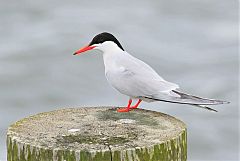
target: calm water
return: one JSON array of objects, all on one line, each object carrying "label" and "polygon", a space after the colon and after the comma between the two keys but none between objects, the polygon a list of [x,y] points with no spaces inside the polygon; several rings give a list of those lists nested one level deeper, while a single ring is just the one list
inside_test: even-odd
[{"label": "calm water", "polygon": [[219,160],[225,161],[232,160],[238,160],[238,123],[239,119],[238,112],[238,34],[237,1],[229,0],[188,0],[182,1],[172,0],[129,1],[125,0],[116,2],[110,1],[97,1],[93,2],[85,1],[34,1],[26,0],[16,1],[10,0],[1,2],[0,9],[0,130],[0,161],[6,160],[5,138],[7,127],[12,123],[22,118],[39,112],[48,111],[59,108],[73,106],[125,105],[128,98],[118,93],[109,86],[105,80],[103,63],[101,54],[93,52],[79,56],[72,56],[73,51],[87,44],[95,34],[104,31],[113,32],[128,52],[148,63],[167,80],[177,83],[185,91],[205,97],[216,98],[231,101],[230,105],[217,106],[218,114],[188,106],[162,103],[143,103],[141,107],[170,114],[184,121],[188,127],[188,160]]}]

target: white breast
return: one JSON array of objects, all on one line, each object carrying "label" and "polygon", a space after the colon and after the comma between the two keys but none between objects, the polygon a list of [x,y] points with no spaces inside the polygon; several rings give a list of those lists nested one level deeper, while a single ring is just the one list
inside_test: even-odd
[{"label": "white breast", "polygon": [[124,54],[121,52],[117,53],[112,53],[108,55],[106,54],[103,55],[105,68],[105,75],[109,83],[116,89],[121,93],[130,96],[133,94],[129,93],[129,86],[126,82],[128,78],[126,77],[130,77],[133,73],[132,73],[126,69],[122,64],[121,66],[121,54]]}]

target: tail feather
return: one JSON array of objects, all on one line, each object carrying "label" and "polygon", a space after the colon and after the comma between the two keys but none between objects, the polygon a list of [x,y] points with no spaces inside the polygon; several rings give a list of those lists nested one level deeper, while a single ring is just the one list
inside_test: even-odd
[{"label": "tail feather", "polygon": [[207,105],[212,105],[227,104],[231,102],[219,100],[204,98],[203,98],[196,96],[180,92],[180,91],[173,90],[171,91],[178,95],[178,97],[174,96],[167,99],[156,98],[152,97],[145,96],[143,97],[138,97],[141,98],[148,99],[156,101],[160,101],[172,103],[182,104],[186,104],[199,107],[205,109],[216,112],[218,111],[216,110],[206,106]]},{"label": "tail feather", "polygon": [[173,92],[180,96],[180,98],[174,98],[178,103],[178,101],[181,102],[185,102],[187,104],[202,105],[212,105],[227,104],[231,102],[219,100],[213,99],[204,98],[188,94],[180,92],[180,91],[173,90],[172,92]]},{"label": "tail feather", "polygon": [[194,106],[205,109],[210,111],[217,112],[218,112],[218,111],[212,108],[202,105],[191,105]]}]

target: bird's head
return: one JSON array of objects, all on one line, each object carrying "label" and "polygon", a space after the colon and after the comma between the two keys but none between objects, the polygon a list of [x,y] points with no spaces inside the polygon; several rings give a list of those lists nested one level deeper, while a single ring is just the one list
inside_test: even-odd
[{"label": "bird's head", "polygon": [[120,43],[112,34],[106,32],[102,32],[104,33],[101,33],[95,36],[89,44],[89,45],[86,46],[76,51],[73,55],[77,55],[90,50],[96,49],[100,50],[104,52],[111,49],[116,48],[117,50],[117,48],[123,51],[124,51],[124,50]]}]

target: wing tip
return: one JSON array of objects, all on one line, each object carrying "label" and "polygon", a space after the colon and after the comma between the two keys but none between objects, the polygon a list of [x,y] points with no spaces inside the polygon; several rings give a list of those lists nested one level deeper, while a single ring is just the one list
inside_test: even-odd
[{"label": "wing tip", "polygon": [[224,101],[223,105],[224,104],[230,104],[232,102],[228,101]]},{"label": "wing tip", "polygon": [[217,110],[212,108],[206,107],[206,109],[208,109],[210,111],[215,112],[219,112]]},{"label": "wing tip", "polygon": [[216,100],[218,104],[230,104],[230,102],[228,101]]},{"label": "wing tip", "polygon": [[192,105],[195,106],[208,110],[212,112],[219,112],[217,110],[204,105]]}]

